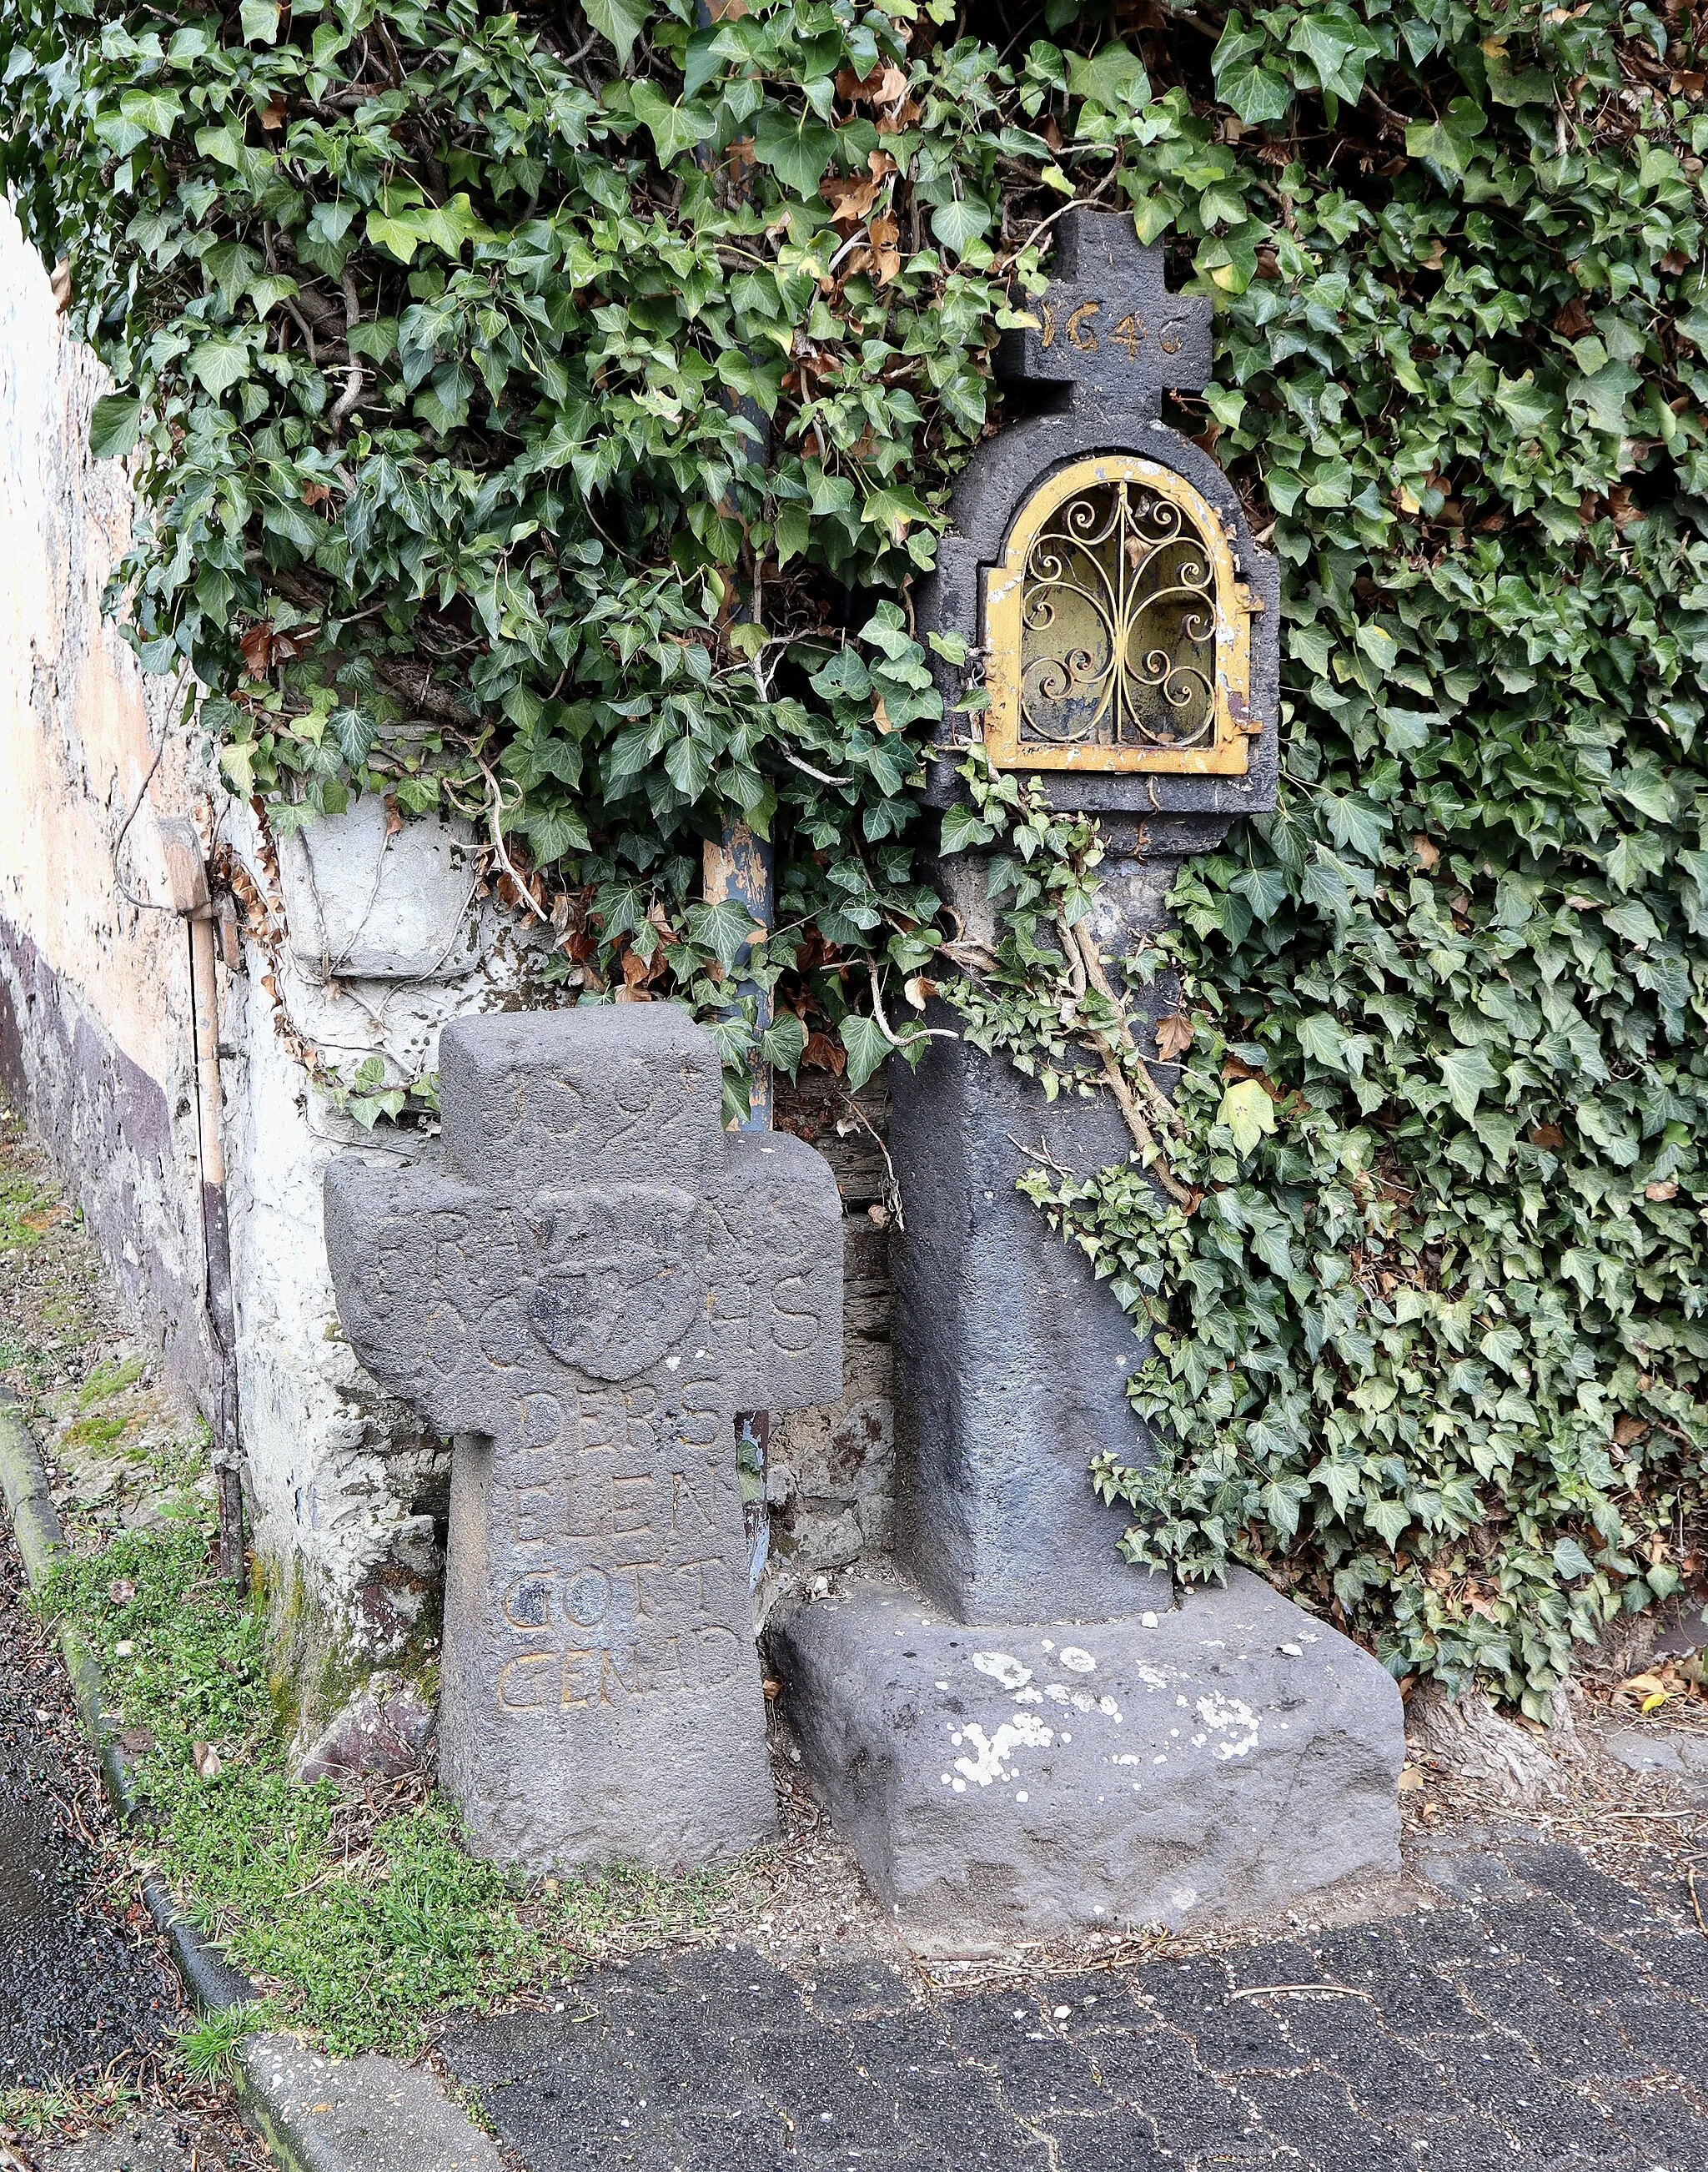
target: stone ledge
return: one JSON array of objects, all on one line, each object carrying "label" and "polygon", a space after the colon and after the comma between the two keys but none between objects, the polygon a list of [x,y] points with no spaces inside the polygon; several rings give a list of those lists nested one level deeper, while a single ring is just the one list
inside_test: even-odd
[{"label": "stone ledge", "polygon": [[1397,1778],[1405,1749],[1398,1688],[1373,1659],[1254,1578],[1237,1571],[1227,1589],[1193,1592],[1177,1610],[1093,1623],[970,1627],[949,1620],[908,1589],[867,1584],[794,1610],[773,1626],[776,1664],[807,1771],[901,1933],[922,1951],[960,1952],[1095,1927],[1258,1922],[1299,1899],[1353,1878],[1398,1872]]}]

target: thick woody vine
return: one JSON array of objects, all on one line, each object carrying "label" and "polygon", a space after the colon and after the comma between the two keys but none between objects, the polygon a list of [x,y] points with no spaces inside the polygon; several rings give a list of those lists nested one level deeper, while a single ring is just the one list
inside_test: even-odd
[{"label": "thick woody vine", "polygon": [[[565,996],[677,993],[714,1017],[732,1066],[751,1058],[760,1021],[730,994],[737,961],[775,1000],[764,1056],[870,1075],[940,985],[976,1032],[1060,1091],[1112,1091],[1135,1141],[1132,1160],[1082,1182],[1039,1164],[1026,1187],[1091,1255],[1152,1342],[1134,1391],[1161,1454],[1098,1476],[1134,1511],[1134,1551],[1192,1577],[1247,1560],[1369,1638],[1395,1671],[1482,1683],[1538,1712],[1600,1624],[1700,1578],[1708,1242],[1699,1143],[1708,1108],[1708,849],[1700,672],[1708,658],[1708,290],[1704,278],[1705,75],[1696,23],[1684,8],[1448,0],[1182,8],[751,0],[745,11],[614,0],[506,12],[468,0],[15,3],[0,23],[8,187],[116,384],[95,411],[95,449],[134,459],[142,513],[115,598],[150,668],[194,666],[228,780],[283,825],[363,792],[478,824],[501,891],[540,929]],[[1097,841],[980,771],[944,843],[981,845],[1012,868],[1000,943],[976,952],[918,878],[920,762],[941,720],[910,615],[910,582],[932,562],[952,479],[998,416],[987,355],[1047,266],[1052,212],[1075,197],[1123,207],[1217,308],[1215,382],[1169,417],[1227,466],[1285,578],[1282,804],[1181,878],[1178,929],[1140,960],[1104,960],[1086,938]],[[700,897],[701,845],[739,819],[776,841],[777,926],[749,965],[745,915]],[[1129,1038],[1125,989],[1166,973],[1180,990],[1153,1056]]]}]

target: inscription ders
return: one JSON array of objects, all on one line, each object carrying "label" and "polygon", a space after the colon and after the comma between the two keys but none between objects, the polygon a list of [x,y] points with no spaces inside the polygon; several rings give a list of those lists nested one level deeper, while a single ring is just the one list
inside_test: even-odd
[{"label": "inscription ders", "polygon": [[454,1442],[440,1715],[440,1769],[481,1852],[535,1870],[617,1858],[669,1864],[737,1852],[775,1825],[732,1424],[737,1407],[796,1408],[841,1393],[841,1205],[822,1158],[787,1134],[726,1134],[720,1122],[720,1064],[712,1042],[675,1006],[652,1003],[461,1020],[445,1028],[440,1056],[444,1159],[398,1174],[345,1159],[327,1175],[327,1245],[345,1331],[368,1369]]}]

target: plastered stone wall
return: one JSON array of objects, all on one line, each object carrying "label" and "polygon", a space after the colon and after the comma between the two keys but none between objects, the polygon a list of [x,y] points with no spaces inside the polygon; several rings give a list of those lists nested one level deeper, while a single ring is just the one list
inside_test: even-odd
[{"label": "plastered stone wall", "polygon": [[145,675],[99,610],[103,585],[128,539],[132,501],[123,470],[87,455],[88,415],[105,380],[94,358],[64,331],[45,269],[0,202],[0,1084],[30,1115],[69,1182],[137,1317],[161,1340],[175,1374],[205,1401],[210,1379],[186,923],[148,906],[169,897],[153,815],[192,812],[207,784],[191,736],[175,728],[182,690]]}]

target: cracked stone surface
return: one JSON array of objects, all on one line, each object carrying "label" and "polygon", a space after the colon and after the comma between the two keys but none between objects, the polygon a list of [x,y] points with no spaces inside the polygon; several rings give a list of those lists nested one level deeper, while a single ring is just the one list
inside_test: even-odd
[{"label": "cracked stone surface", "polygon": [[1208,2172],[1208,2167],[1289,2165],[1324,2172],[1698,2172],[1708,2168],[1708,1941],[1565,1847],[1514,1842],[1496,1855],[1455,1857],[1437,1906],[1384,1922],[924,2002],[884,1963],[847,1958],[787,1971],[743,1947],[693,1950],[590,1976],[556,1992],[548,2006],[453,2029],[442,2046],[454,2073],[529,2171],[809,2172]]}]

